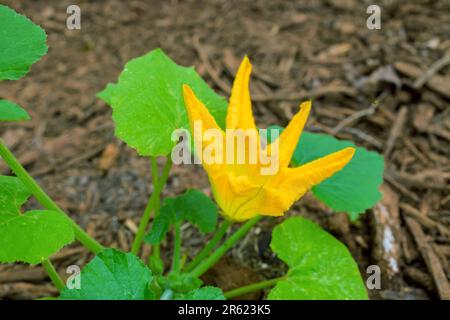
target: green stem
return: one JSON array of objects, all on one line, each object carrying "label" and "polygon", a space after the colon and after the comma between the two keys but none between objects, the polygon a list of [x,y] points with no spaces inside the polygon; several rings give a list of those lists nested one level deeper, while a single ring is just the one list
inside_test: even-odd
[{"label": "green stem", "polygon": [[180,262],[181,264],[181,222],[177,222],[174,227],[174,248],[172,266],[172,272],[179,273],[181,268]]},{"label": "green stem", "polygon": [[205,260],[194,269],[191,273],[194,277],[199,277],[217,262],[229,249],[249,231],[263,216],[256,216],[244,224],[232,235],[213,253]]},{"label": "green stem", "polygon": [[65,284],[57,272],[53,265],[49,259],[45,259],[41,263],[43,267],[49,276],[49,277],[55,286],[59,291],[61,291],[65,288]]},{"label": "green stem", "polygon": [[167,181],[171,167],[172,167],[172,162],[170,158],[167,158],[166,164],[165,164],[161,178],[158,178],[158,184],[154,185],[154,190],[148,202],[143,215],[140,222],[136,236],[133,243],[131,252],[137,255],[138,254],[149,223],[150,218],[153,211],[158,202],[157,202],[164,187]]},{"label": "green stem", "polygon": [[8,165],[14,173],[25,185],[35,197],[42,206],[49,210],[56,211],[65,217],[73,227],[76,239],[83,244],[83,245],[96,254],[103,250],[103,248],[96,240],[91,237],[74,221],[50,198],[23,167],[11,152],[0,139],[0,155]]},{"label": "green stem", "polygon": [[186,267],[186,272],[190,272],[191,271],[201,262],[205,259],[221,240],[227,231],[230,226],[231,226],[232,222],[228,220],[224,220],[219,228],[213,237],[208,243]]},{"label": "green stem", "polygon": [[[156,157],[151,157],[151,169],[153,180],[153,184],[154,186],[158,185],[159,177],[158,168],[157,164]],[[157,259],[160,259],[160,244],[154,244],[152,248],[152,254],[151,256]],[[154,210],[154,214],[155,218],[157,216],[159,212],[160,202],[160,197],[155,198]]]},{"label": "green stem", "polygon": [[157,159],[156,157],[152,157],[150,158],[151,164],[151,168],[153,183],[154,186],[158,185],[159,174],[158,173]]},{"label": "green stem", "polygon": [[173,291],[170,289],[166,289],[163,293],[160,298],[160,300],[171,300],[173,296]]},{"label": "green stem", "polygon": [[225,293],[224,294],[224,295],[226,299],[230,299],[239,296],[244,295],[244,294],[256,291],[269,287],[273,286],[279,281],[285,279],[285,277],[278,277],[280,278],[276,278],[268,280],[255,283],[235,289],[232,290]]},{"label": "green stem", "polygon": [[160,244],[154,244],[152,248],[152,256],[156,258],[160,258]]}]

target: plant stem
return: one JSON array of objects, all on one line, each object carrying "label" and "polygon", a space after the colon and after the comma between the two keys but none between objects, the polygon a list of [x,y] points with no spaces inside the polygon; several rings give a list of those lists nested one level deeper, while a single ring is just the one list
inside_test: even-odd
[{"label": "plant stem", "polygon": [[[156,157],[151,157],[151,169],[153,180],[153,184],[154,186],[158,185],[159,177],[158,168],[157,164]],[[160,259],[160,244],[154,244],[152,248],[152,254],[151,256],[155,258]],[[159,212],[160,202],[160,197],[155,198],[154,210],[154,214],[155,218],[157,216]]]},{"label": "plant stem", "polygon": [[157,162],[156,157],[152,157],[150,158],[151,164],[151,169],[153,184],[154,186],[158,185],[158,180],[159,178]]},{"label": "plant stem", "polygon": [[65,284],[57,272],[53,265],[49,259],[45,259],[41,263],[43,267],[49,276],[49,277],[55,286],[59,291],[63,290],[65,288]]},{"label": "plant stem", "polygon": [[181,222],[177,222],[174,227],[174,248],[172,266],[172,272],[179,272],[181,268],[181,264],[180,266],[181,260]]},{"label": "plant stem", "polygon": [[171,300],[173,296],[173,291],[170,289],[166,289],[160,297],[160,300]]},{"label": "plant stem", "polygon": [[285,277],[278,277],[280,278],[276,278],[268,280],[255,283],[235,289],[229,291],[225,293],[224,294],[225,298],[228,299],[239,296],[244,295],[244,294],[256,291],[269,287],[273,286],[279,281],[285,279]]},{"label": "plant stem", "polygon": [[195,268],[191,273],[195,277],[199,277],[217,262],[230,248],[250,230],[263,216],[256,216],[244,224],[232,235],[214,252],[205,260]]},{"label": "plant stem", "polygon": [[186,267],[186,272],[190,272],[191,271],[210,254],[211,250],[213,250],[223,237],[232,223],[232,222],[228,220],[224,220],[219,228],[213,237],[208,243]]},{"label": "plant stem", "polygon": [[156,187],[155,189],[148,201],[142,217],[141,218],[137,233],[136,234],[132,247],[131,252],[137,255],[139,251],[142,241],[145,235],[146,228],[148,224],[148,220],[150,219],[151,213],[154,208],[155,204],[155,199],[157,195],[158,191],[157,193]]},{"label": "plant stem", "polygon": [[154,244],[152,248],[152,255],[153,257],[160,258],[160,244]]},{"label": "plant stem", "polygon": [[2,140],[0,140],[0,155],[18,178],[21,180],[42,206],[49,210],[57,211],[69,221],[73,228],[77,240],[90,250],[96,254],[103,250],[103,248],[96,240],[91,237],[74,221],[52,200],[23,167],[11,152],[4,144]]},{"label": "plant stem", "polygon": [[131,252],[137,255],[139,252],[151,215],[157,203],[157,199],[159,199],[161,193],[167,181],[172,164],[170,157],[168,157],[164,167],[161,177],[157,179],[159,184],[154,185],[154,190],[148,202],[140,222],[136,236],[133,243]]}]

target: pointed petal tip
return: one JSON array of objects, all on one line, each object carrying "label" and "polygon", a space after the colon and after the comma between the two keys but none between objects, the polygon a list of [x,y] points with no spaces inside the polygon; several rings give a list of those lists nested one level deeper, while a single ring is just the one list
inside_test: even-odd
[{"label": "pointed petal tip", "polygon": [[185,84],[182,84],[183,93],[185,94],[193,92],[192,91],[192,90],[189,85]]},{"label": "pointed petal tip", "polygon": [[304,120],[306,124],[307,118],[308,118],[311,111],[312,105],[312,104],[311,100],[308,100],[301,103],[299,107],[299,110],[295,116],[299,115],[298,116],[298,118],[300,118]]},{"label": "pointed petal tip", "polygon": [[300,110],[305,110],[303,111],[309,113],[312,107],[312,102],[311,100],[307,100],[307,101],[302,102],[299,107]]},{"label": "pointed petal tip", "polygon": [[345,156],[349,157],[349,160],[351,160],[354,155],[356,151],[357,150],[353,147],[348,147],[342,150],[342,151],[345,155]]},{"label": "pointed petal tip", "polygon": [[245,55],[241,63],[238,71],[239,73],[239,70],[245,70],[247,74],[248,73],[251,73],[252,65],[247,55]]},{"label": "pointed petal tip", "polygon": [[352,147],[348,147],[336,152],[336,154],[338,154],[340,159],[345,163],[344,165],[348,164],[350,162],[354,155],[356,151],[356,148]]},{"label": "pointed petal tip", "polygon": [[194,93],[188,84],[183,84],[182,86],[184,103],[189,115],[189,111],[193,108],[195,108],[196,103],[195,103],[197,99]]},{"label": "pointed petal tip", "polygon": [[186,107],[190,107],[190,106],[194,100],[195,101],[197,99],[193,91],[189,85],[185,84],[183,84],[182,87],[183,92],[183,96]]}]

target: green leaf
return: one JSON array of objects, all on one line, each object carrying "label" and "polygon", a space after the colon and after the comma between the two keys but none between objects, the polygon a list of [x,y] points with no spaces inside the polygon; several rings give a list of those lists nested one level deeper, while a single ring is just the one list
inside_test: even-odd
[{"label": "green leaf", "polygon": [[[369,151],[361,147],[356,147],[356,152],[351,161],[341,170],[318,185],[313,187],[312,191],[315,196],[329,207],[338,212],[347,212],[352,220],[356,220],[359,214],[372,207],[381,199],[382,195],[379,189],[383,181],[384,164],[384,160],[382,156],[376,152]],[[326,134],[303,132],[295,151],[291,162],[294,167],[299,166],[350,146],[355,147],[351,141],[343,141]],[[268,130],[267,134],[269,142],[275,140],[283,129],[278,126],[272,126],[267,129],[273,129],[274,132]]]},{"label": "green leaf", "polygon": [[182,195],[175,198],[169,199],[166,202],[169,208],[171,208],[173,214],[175,214],[177,221],[183,220],[187,220],[198,227],[202,233],[208,233],[214,231],[216,227],[218,215],[218,209],[214,202],[202,192],[196,189],[189,189]]},{"label": "green leaf", "polygon": [[15,262],[25,262],[31,264],[36,264],[49,257],[74,240],[74,233],[71,225],[66,218],[59,213],[54,211],[44,210],[37,210],[29,211],[24,214],[21,213],[21,208],[31,195],[31,193],[21,181],[20,179],[10,176],[0,176],[0,262],[6,263]]},{"label": "green leaf", "polygon": [[0,100],[0,121],[15,121],[28,120],[31,118],[28,114],[23,108],[16,104],[7,100],[1,99]]},{"label": "green leaf", "polygon": [[221,289],[216,287],[208,286],[206,286],[201,288],[197,289],[191,291],[186,294],[182,294],[178,296],[175,297],[176,300],[225,300],[225,298]]},{"label": "green leaf", "polygon": [[0,80],[17,80],[26,74],[29,70],[32,64],[39,60],[47,51],[46,39],[46,35],[44,30],[35,24],[26,17],[17,13],[13,10],[4,5],[0,5]]},{"label": "green leaf", "polygon": [[[174,224],[175,219],[171,217],[171,211],[165,209],[160,211],[158,215],[154,220],[151,229],[144,239],[144,242],[151,244],[157,244],[161,242],[165,236],[171,224]],[[164,205],[161,209],[166,207]]]},{"label": "green leaf", "polygon": [[105,249],[86,265],[81,272],[80,285],[81,289],[71,289],[65,288],[61,293],[61,299],[94,300],[142,300],[152,298],[148,288],[152,278],[152,273],[142,262],[138,257],[130,253],[124,253],[115,249]]},{"label": "green leaf", "polygon": [[163,205],[160,209],[158,216],[154,220],[151,231],[149,233],[145,238],[146,242],[153,244],[159,243],[163,239],[171,224],[186,220],[198,227],[202,232],[207,233],[214,231],[216,227],[218,215],[218,210],[214,202],[201,191],[194,189],[188,190],[182,195],[172,198],[166,198]]},{"label": "green leaf", "polygon": [[112,95],[117,85],[117,84],[112,83],[108,83],[106,87],[101,91],[97,93],[96,97],[97,97],[106,103],[106,104],[111,105]]},{"label": "green leaf", "polygon": [[[4,263],[17,262],[19,261],[31,264],[36,264],[49,257],[74,240],[74,233],[71,224],[59,213],[54,211],[40,210],[35,210],[20,214],[16,212],[0,211],[0,262]],[[17,205],[24,200],[24,195],[16,194]]]},{"label": "green leaf", "polygon": [[[384,161],[383,157],[379,154],[361,147],[357,147],[355,154],[350,162],[341,170],[320,184],[312,188],[312,192],[317,198],[336,211],[349,213],[353,218],[367,209],[372,207],[381,199],[382,195],[379,188],[383,181]],[[330,135],[304,132],[296,149],[293,156],[292,162],[294,166],[298,166],[342,149],[349,146],[356,147],[351,141],[340,141]]]},{"label": "green leaf", "polygon": [[289,269],[285,280],[279,281],[269,294],[268,299],[278,299],[282,300],[299,299],[323,299],[327,300],[342,299],[367,299],[367,293],[363,281],[356,264],[348,250],[343,244],[312,222],[300,217],[291,217],[274,228],[272,235],[271,247],[278,257],[289,265]]},{"label": "green leaf", "polygon": [[31,193],[22,182],[21,180],[16,177],[10,176],[0,176],[0,212],[6,212],[10,213],[19,214],[21,206],[26,202],[31,195]]},{"label": "green leaf", "polygon": [[[224,126],[227,104],[224,98],[216,94],[202,79],[192,67],[188,68],[177,65],[159,48],[141,57],[132,60],[127,63],[111,96],[112,116],[116,126],[116,135],[130,146],[136,149],[141,156],[165,156],[171,153],[172,149],[176,142],[171,139],[173,131],[181,128],[189,129],[188,121],[182,94],[182,85],[187,84],[191,87],[197,96],[210,111],[220,126]],[[108,100],[108,92],[101,95]]]}]

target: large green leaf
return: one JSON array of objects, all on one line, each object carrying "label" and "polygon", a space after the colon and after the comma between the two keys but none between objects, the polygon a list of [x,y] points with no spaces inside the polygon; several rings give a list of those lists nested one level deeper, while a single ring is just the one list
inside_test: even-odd
[{"label": "large green leaf", "polygon": [[10,212],[4,211],[0,212],[0,262],[6,263],[19,261],[31,264],[36,264],[49,257],[74,240],[74,233],[71,224],[59,213],[54,211],[40,210],[35,210],[21,214],[17,212]]},{"label": "large green leaf", "polygon": [[0,121],[15,121],[28,120],[31,118],[28,114],[23,108],[16,104],[7,100],[1,99],[0,100]]},{"label": "large green leaf", "polygon": [[[381,199],[382,195],[379,188],[383,181],[384,161],[383,157],[379,154],[361,147],[357,147],[355,154],[350,162],[341,170],[312,189],[314,195],[328,206],[336,211],[349,213],[352,218],[356,218],[359,214],[372,207]],[[349,146],[356,147],[351,141],[340,141],[330,135],[304,132],[294,153],[292,160],[293,166],[298,166],[342,149]]]},{"label": "large green leaf", "polygon": [[347,248],[339,241],[312,222],[300,217],[293,217],[286,220],[273,229],[271,247],[278,257],[288,264],[289,270],[285,280],[279,281],[267,298],[271,299],[312,299],[334,299],[352,299],[356,300],[367,299],[367,293],[357,266]]},{"label": "large green leaf", "polygon": [[26,202],[31,195],[31,193],[21,181],[21,180],[16,177],[10,176],[0,176],[0,212],[6,212],[18,214],[22,205]]},{"label": "large green leaf", "polygon": [[17,80],[26,74],[29,70],[31,65],[37,61],[47,52],[46,35],[43,29],[36,25],[26,17],[17,13],[13,10],[4,5],[0,5],[0,80]]},{"label": "large green leaf", "polygon": [[152,278],[152,273],[142,262],[138,257],[130,253],[124,253],[114,249],[105,249],[86,265],[81,272],[80,285],[80,289],[71,289],[65,288],[61,293],[61,299],[94,300],[142,300],[150,298],[148,288]]},{"label": "large green leaf", "polygon": [[6,263],[13,262],[24,262],[32,264],[36,264],[49,257],[74,240],[74,233],[71,225],[66,218],[56,211],[40,210],[29,211],[23,214],[21,212],[21,207],[28,199],[32,194],[18,178],[10,176],[0,176],[0,262]]},{"label": "large green leaf", "polygon": [[100,97],[107,102],[110,101],[113,111],[112,116],[116,126],[116,135],[130,146],[136,149],[140,155],[147,156],[169,155],[176,142],[171,140],[173,131],[180,128],[189,129],[188,121],[182,94],[182,84],[188,84],[213,115],[218,122],[223,128],[227,105],[225,99],[214,92],[192,68],[181,67],[175,63],[159,48],[141,57],[129,61],[122,72],[116,85],[100,93]]},{"label": "large green leaf", "polygon": [[221,289],[216,287],[208,286],[206,286],[201,288],[193,290],[185,294],[182,294],[175,297],[176,300],[225,300],[225,298]]},{"label": "large green leaf", "polygon": [[217,223],[218,211],[217,207],[212,200],[199,190],[194,189],[190,189],[182,195],[172,198],[166,198],[163,205],[160,209],[158,216],[155,219],[151,230],[144,240],[147,242],[153,244],[159,243],[163,239],[171,224],[185,220],[186,220],[197,226],[202,232],[206,233],[214,231]]}]

